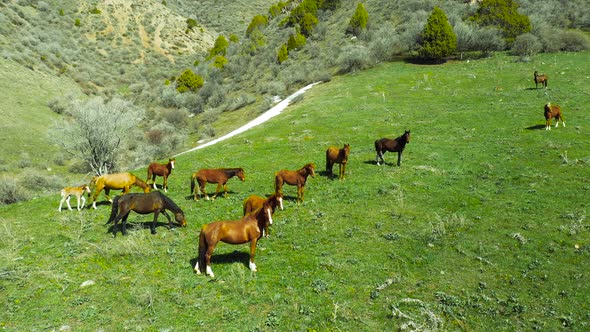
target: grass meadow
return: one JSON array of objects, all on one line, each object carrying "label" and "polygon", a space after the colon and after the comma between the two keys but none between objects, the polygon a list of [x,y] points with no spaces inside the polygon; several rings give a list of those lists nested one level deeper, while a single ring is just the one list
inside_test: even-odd
[{"label": "grass meadow", "polygon": [[[111,210],[101,194],[98,209],[58,213],[59,193],[0,208],[0,327],[9,331],[74,330],[186,331],[191,330],[244,331],[506,330],[586,330],[590,328],[589,291],[590,225],[587,217],[590,192],[590,115],[587,108],[590,91],[590,53],[541,54],[524,64],[502,54],[486,59],[427,66],[397,62],[333,79],[306,92],[304,98],[264,124],[219,144],[177,157],[177,166],[169,179],[169,196],[183,208],[188,220],[187,228],[169,230],[162,226],[154,236],[144,226],[152,217],[133,214],[129,216],[130,236],[113,238],[105,223]],[[297,169],[309,162],[317,163],[317,176],[307,180],[304,204],[295,204],[295,187],[285,187],[285,211],[276,211],[270,237],[259,240],[256,259],[258,273],[247,270],[248,245],[219,244],[211,260],[215,279],[193,274],[200,226],[211,221],[240,219],[243,199],[252,194],[269,195],[273,190],[273,175],[280,169]],[[244,167],[247,181],[229,180],[229,198],[194,202],[190,195],[190,175],[199,168]],[[413,136],[404,153],[401,167],[395,166],[396,154],[386,153],[386,165],[376,166],[373,142],[380,137],[395,137],[410,129]],[[325,149],[350,143],[351,153],[345,181],[324,176]],[[562,105],[567,126],[544,131],[543,105],[548,101]],[[534,89],[533,70],[549,74],[549,89]],[[146,168],[132,171],[145,179]]]}]

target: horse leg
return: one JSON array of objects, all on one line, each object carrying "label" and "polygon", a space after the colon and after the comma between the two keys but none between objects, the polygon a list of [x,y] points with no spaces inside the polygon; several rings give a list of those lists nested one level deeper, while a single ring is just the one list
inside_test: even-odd
[{"label": "horse leg", "polygon": [[170,229],[172,226],[172,220],[168,213],[167,214],[166,210],[162,209],[160,212],[168,219],[168,225]]},{"label": "horse leg", "polygon": [[150,228],[151,232],[151,234],[156,234],[156,227],[159,211],[157,210],[155,211],[154,212],[154,218]]},{"label": "horse leg", "polygon": [[62,200],[61,198],[59,206],[58,211],[61,212],[62,206],[65,200],[66,200],[66,196],[62,195]]},{"label": "horse leg", "polygon": [[152,184],[154,189],[157,190],[158,190],[156,182],[156,176],[157,178],[156,174],[153,174],[152,177]]},{"label": "horse leg", "polygon": [[207,249],[205,253],[206,274],[207,275],[213,278],[214,278],[214,274],[211,268],[211,262],[210,264],[211,258],[211,256],[215,248],[215,244],[210,244],[212,243],[208,244]]},{"label": "horse leg", "polygon": [[223,185],[224,193],[224,197],[226,198],[228,197],[228,193],[227,190],[228,192],[227,184],[225,184]]},{"label": "horse leg", "polygon": [[86,201],[86,197],[85,199],[84,195],[80,195],[82,196],[80,197],[82,201],[81,208],[84,208]]},{"label": "horse leg", "polygon": [[109,188],[105,188],[104,191],[104,195],[107,199],[108,201],[112,203],[112,200],[109,195],[110,195],[110,190]]},{"label": "horse leg", "polygon": [[398,154],[398,159],[397,166],[401,166],[401,159],[402,151],[399,151]]},{"label": "horse leg", "polygon": [[80,196],[76,196],[77,200],[77,210],[80,211]]},{"label": "horse leg", "polygon": [[376,159],[378,167],[380,164],[380,162],[384,163],[383,153],[379,150],[378,150],[376,154]]},{"label": "horse leg", "polygon": [[166,175],[162,176],[164,177],[163,183],[164,191],[167,192],[168,185],[167,182],[167,177]]},{"label": "horse leg", "polygon": [[70,203],[71,195],[68,195],[66,199],[66,203],[68,207],[69,210],[72,210]]},{"label": "horse leg", "polygon": [[215,194],[212,196],[212,200],[214,200],[217,196],[221,190],[224,185],[222,183],[218,183],[217,185]]},{"label": "horse leg", "polygon": [[256,250],[257,238],[254,238],[250,243],[250,252],[249,269],[254,272],[258,271],[257,270],[256,264],[254,262],[255,254]]},{"label": "horse leg", "polygon": [[129,211],[123,216],[121,225],[122,231],[122,235],[126,236],[127,235],[126,224],[127,219],[130,213],[130,211]]},{"label": "horse leg", "polygon": [[205,184],[203,183],[200,187],[201,192],[203,196],[204,196],[206,200],[210,200],[210,199],[205,190]]}]

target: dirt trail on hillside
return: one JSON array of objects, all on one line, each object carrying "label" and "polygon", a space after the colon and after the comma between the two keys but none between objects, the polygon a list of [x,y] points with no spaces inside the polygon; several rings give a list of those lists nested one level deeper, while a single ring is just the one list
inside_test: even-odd
[{"label": "dirt trail on hillside", "polygon": [[302,94],[309,89],[315,85],[322,82],[317,82],[309,85],[299,90],[280,102],[276,105],[264,113],[256,118],[245,125],[227,134],[213,140],[205,143],[186,151],[180,153],[174,156],[177,156],[207,147],[237,135],[260,124],[265,122],[271,118],[281,113],[290,103],[294,98]]}]

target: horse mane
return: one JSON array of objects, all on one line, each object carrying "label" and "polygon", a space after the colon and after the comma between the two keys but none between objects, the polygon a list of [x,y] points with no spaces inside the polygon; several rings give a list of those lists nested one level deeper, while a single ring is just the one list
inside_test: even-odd
[{"label": "horse mane", "polygon": [[180,207],[173,201],[167,196],[158,191],[159,194],[165,203],[170,209],[172,211],[175,213],[179,212],[184,214],[184,213]]},{"label": "horse mane", "polygon": [[230,176],[230,175],[232,176],[240,172],[243,172],[243,169],[241,168],[222,168],[224,169],[220,169],[227,175]]}]

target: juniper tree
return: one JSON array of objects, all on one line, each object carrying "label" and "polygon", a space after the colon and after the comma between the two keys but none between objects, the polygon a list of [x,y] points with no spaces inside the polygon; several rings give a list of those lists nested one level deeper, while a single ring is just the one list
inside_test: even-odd
[{"label": "juniper tree", "polygon": [[435,7],[428,19],[423,31],[420,36],[421,42],[420,41],[421,47],[418,52],[421,59],[439,61],[440,61],[452,54],[455,50],[457,46],[457,38],[449,23],[446,15],[439,7]]}]

